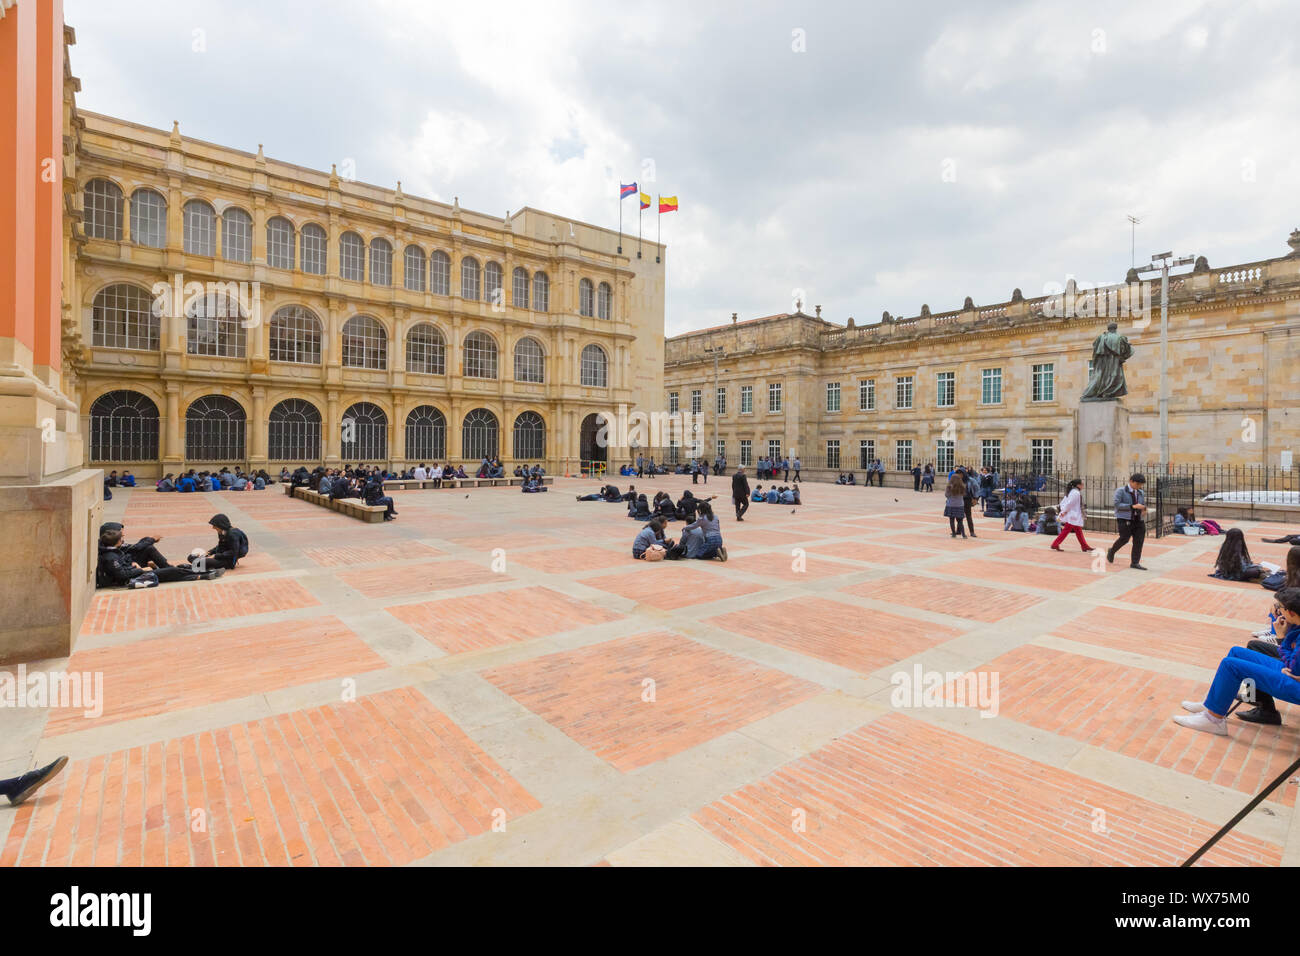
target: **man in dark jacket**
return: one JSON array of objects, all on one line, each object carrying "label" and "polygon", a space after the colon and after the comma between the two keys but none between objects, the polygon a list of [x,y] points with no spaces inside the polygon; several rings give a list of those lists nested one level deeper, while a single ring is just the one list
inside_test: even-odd
[{"label": "man in dark jacket", "polygon": [[738,468],[732,479],[733,502],[736,510],[736,521],[743,521],[743,514],[748,510],[750,502],[750,488],[743,465]]},{"label": "man in dark jacket", "polygon": [[208,568],[235,569],[238,560],[248,555],[249,545],[248,538],[240,529],[232,527],[230,520],[225,514],[215,514],[208,524],[218,531],[218,544],[206,553],[204,566]]}]

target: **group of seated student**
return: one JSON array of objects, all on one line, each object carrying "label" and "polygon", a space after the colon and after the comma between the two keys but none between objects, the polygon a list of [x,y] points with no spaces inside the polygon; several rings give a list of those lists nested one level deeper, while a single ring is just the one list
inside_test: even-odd
[{"label": "group of seated student", "polygon": [[105,478],[105,483],[107,487],[135,487],[136,483],[135,478],[129,470],[124,470],[120,478],[116,470],[112,470]]},{"label": "group of seated student", "polygon": [[517,465],[513,473],[514,477],[525,478],[539,479],[546,474],[539,461],[530,468],[527,464]]},{"label": "group of seated student", "polygon": [[200,549],[193,550],[185,562],[173,564],[156,548],[162,537],[145,537],[129,545],[124,543],[124,526],[117,522],[106,522],[100,526],[96,575],[96,588],[132,587],[139,588],[180,581],[213,580],[237,566],[239,559],[248,555],[249,543],[246,534],[232,525],[226,514],[215,514],[208,523],[217,533],[217,544],[205,552]]},{"label": "group of seated student", "polygon": [[304,478],[302,468],[293,476],[294,487],[306,487],[333,500],[352,498],[362,499],[367,505],[385,507],[384,521],[390,521],[398,517],[392,497],[384,494],[384,480],[394,477],[385,470],[377,467],[369,468],[360,464],[355,468],[329,469],[318,467]]},{"label": "group of seated student", "polygon": [[521,491],[524,493],[530,493],[549,492],[540,475],[526,474],[521,484]]},{"label": "group of seated student", "polygon": [[[1265,628],[1251,635],[1244,647],[1233,647],[1220,663],[1205,699],[1182,701],[1182,707],[1190,713],[1173,718],[1182,726],[1221,736],[1228,734],[1226,717],[1235,700],[1239,698],[1255,706],[1235,712],[1238,718],[1251,723],[1279,726],[1282,721],[1274,698],[1300,705],[1300,624],[1300,545],[1288,550],[1281,587],[1272,600]],[[1250,680],[1244,695],[1242,683]]]},{"label": "group of seated student", "polygon": [[199,471],[192,470],[182,473],[178,479],[174,473],[168,473],[156,483],[156,492],[193,492],[200,491],[211,492],[227,490],[242,491],[265,489],[268,484],[274,483],[274,479],[264,470],[246,473],[236,465],[233,471],[227,467],[218,472]]},{"label": "group of seated student", "polygon": [[751,495],[751,502],[789,504],[797,505],[801,504],[801,498],[798,486],[783,486],[770,485],[767,491],[763,491],[762,485],[757,485]]},{"label": "group of seated student", "polygon": [[847,473],[840,473],[836,483],[842,485],[856,485],[856,479],[853,472],[849,472]]},{"label": "group of seated student", "polygon": [[[1224,533],[1217,522],[1212,520],[1197,521],[1192,508],[1179,508],[1173,520],[1173,532],[1188,535],[1216,535]],[[1261,539],[1270,543],[1288,543],[1287,538],[1270,541],[1266,539]]]},{"label": "group of seated student", "polygon": [[465,472],[463,467],[455,468],[449,462],[441,466],[435,464],[427,467],[423,462],[414,467],[409,467],[397,476],[392,476],[404,480],[417,480],[421,481],[430,480],[434,482],[434,487],[440,487],[443,480],[469,477]]},{"label": "group of seated student", "polygon": [[501,478],[505,477],[505,472],[504,467],[499,458],[492,458],[484,457],[476,474],[475,477],[480,478]]},{"label": "group of seated student", "polygon": [[665,537],[666,518],[656,514],[635,536],[632,548],[633,558],[644,560],[667,560],[690,559],[727,561],[728,555],[722,540],[719,521],[714,514],[708,499],[696,499],[696,515],[682,530],[680,538],[676,541]]}]

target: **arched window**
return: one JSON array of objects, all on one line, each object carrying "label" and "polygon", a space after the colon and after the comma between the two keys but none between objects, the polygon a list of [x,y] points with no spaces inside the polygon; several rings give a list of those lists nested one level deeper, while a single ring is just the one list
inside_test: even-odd
[{"label": "arched window", "polygon": [[479,331],[469,333],[465,340],[464,349],[463,376],[473,378],[497,379],[497,345],[489,334]]},{"label": "arched window", "polygon": [[422,405],[411,410],[406,419],[406,457],[408,461],[434,462],[446,458],[446,419],[442,412],[432,406]]},{"label": "arched window", "polygon": [[600,319],[607,320],[611,319],[612,315],[612,288],[607,282],[601,282],[598,287],[597,292],[597,315]]},{"label": "arched window", "polygon": [[101,395],[92,405],[90,411],[90,456],[92,462],[121,462],[156,461],[159,456],[159,415],[156,405],[144,395],[130,390],[117,390]]},{"label": "arched window", "polygon": [[267,240],[266,255],[268,267],[289,270],[294,269],[295,253],[295,230],[293,224],[285,218],[277,216],[267,220]]},{"label": "arched window", "polygon": [[483,275],[484,281],[484,300],[495,307],[504,307],[503,275],[502,268],[498,262],[488,262],[484,267]]},{"label": "arched window", "polygon": [[166,244],[166,232],[167,202],[161,194],[151,189],[141,188],[134,192],[131,199],[131,240],[140,245],[163,249]]},{"label": "arched window", "polygon": [[580,279],[579,290],[579,309],[581,315],[589,317],[594,315],[594,290],[593,283],[587,278]]},{"label": "arched window", "polygon": [[324,229],[317,224],[305,224],[302,229],[300,235],[301,254],[300,258],[302,272],[317,275],[325,275],[327,268],[327,246],[328,238]]},{"label": "arched window", "polygon": [[186,253],[205,256],[215,256],[216,235],[215,214],[212,206],[203,200],[193,199],[185,203],[183,210],[183,248]]},{"label": "arched window", "polygon": [[520,461],[545,458],[545,425],[540,415],[532,411],[525,411],[515,419],[513,447],[515,459]]},{"label": "arched window", "polygon": [[538,271],[533,277],[533,309],[542,312],[549,312],[549,279],[546,273]]},{"label": "arched window", "polygon": [[269,323],[270,339],[270,351],[269,356],[271,361],[318,365],[321,361],[322,326],[317,316],[311,311],[299,305],[288,305],[276,310]]},{"label": "arched window", "polygon": [[406,351],[406,371],[423,374],[444,375],[446,371],[446,347],[444,335],[437,327],[429,323],[419,323],[411,328],[407,334]]},{"label": "arched window", "polygon": [[467,256],[462,259],[461,282],[461,297],[465,299],[476,300],[480,299],[480,270],[478,262],[475,258]]},{"label": "arched window", "polygon": [[105,179],[93,179],[86,183],[83,192],[83,211],[85,232],[89,238],[104,239],[119,241],[123,239],[123,195],[121,189],[114,183]]},{"label": "arched window", "polygon": [[186,411],[186,461],[231,463],[243,460],[246,417],[243,408],[231,398],[218,395],[208,395],[194,401]]},{"label": "arched window", "polygon": [[407,290],[421,292],[425,291],[425,276],[426,268],[423,250],[418,245],[407,245],[404,254],[404,286]]},{"label": "arched window", "polygon": [[157,351],[159,347],[160,325],[159,318],[154,314],[151,294],[138,286],[122,283],[104,287],[94,298],[92,312],[92,342],[93,346],[148,351]]},{"label": "arched window", "polygon": [[387,457],[387,417],[382,409],[372,403],[360,402],[351,406],[345,411],[341,424],[341,455],[344,461],[360,463],[384,461]]},{"label": "arched window", "polygon": [[529,308],[529,276],[527,270],[521,267],[517,267],[513,270],[512,279],[512,303],[515,307],[525,309]]},{"label": "arched window", "polygon": [[339,240],[340,250],[340,276],[345,279],[356,281],[364,280],[365,244],[361,237],[353,232],[344,232]]},{"label": "arched window", "polygon": [[544,354],[540,344],[533,338],[524,338],[515,344],[514,353],[514,377],[517,382],[540,383],[544,382]]},{"label": "arched window", "polygon": [[281,401],[271,409],[268,424],[268,459],[275,461],[298,462],[312,462],[320,460],[322,416],[312,403],[294,398]]},{"label": "arched window", "polygon": [[345,367],[382,370],[386,368],[386,330],[376,319],[366,315],[356,315],[346,321],[342,331],[342,365]]},{"label": "arched window", "polygon": [[477,408],[470,411],[463,420],[462,441],[462,457],[471,460],[479,460],[485,457],[494,458],[498,455],[499,435],[498,420],[492,412],[483,408]]},{"label": "arched window", "polygon": [[238,304],[223,293],[211,292],[196,297],[187,307],[187,350],[188,354],[240,358],[245,357],[245,340],[241,323],[243,316]]},{"label": "arched window", "polygon": [[251,262],[252,238],[252,220],[248,213],[236,207],[229,207],[222,213],[222,256],[229,261]]},{"label": "arched window", "polygon": [[436,251],[431,254],[430,289],[431,293],[445,296],[450,294],[450,257],[442,251]]},{"label": "arched window", "polygon": [[607,368],[608,362],[606,353],[599,345],[591,344],[584,348],[581,355],[581,385],[591,387],[607,388]]},{"label": "arched window", "polygon": [[370,278],[371,284],[381,286],[390,286],[392,281],[392,246],[388,241],[382,238],[376,238],[371,241],[370,248]]}]

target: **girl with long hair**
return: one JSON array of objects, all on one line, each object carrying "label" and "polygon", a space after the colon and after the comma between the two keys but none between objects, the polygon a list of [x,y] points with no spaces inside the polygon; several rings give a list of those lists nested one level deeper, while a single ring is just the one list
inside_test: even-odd
[{"label": "girl with long hair", "polygon": [[1081,487],[1084,481],[1080,478],[1075,478],[1069,482],[1067,493],[1058,506],[1058,516],[1061,527],[1060,533],[1052,543],[1051,549],[1062,552],[1061,543],[1070,534],[1074,534],[1080,545],[1083,552],[1091,552],[1096,550],[1088,545],[1083,535],[1084,518]]}]

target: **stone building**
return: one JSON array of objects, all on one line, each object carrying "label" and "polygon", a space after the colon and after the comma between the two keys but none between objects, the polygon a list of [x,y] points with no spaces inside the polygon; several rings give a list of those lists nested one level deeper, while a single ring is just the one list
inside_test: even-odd
[{"label": "stone building", "polygon": [[[880,323],[838,325],[801,311],[730,323],[673,337],[665,342],[665,387],[668,405],[701,410],[700,445],[709,458],[721,450],[731,464],[749,464],[767,452],[800,456],[806,470],[860,471],[876,457],[893,473],[931,462],[945,472],[955,463],[988,464],[1004,460],[1036,460],[1047,466],[1073,464],[1077,402],[1087,383],[1093,340],[1113,317],[1136,352],[1125,366],[1132,460],[1144,463],[1160,460],[1159,395],[1160,285],[1149,286],[1121,286],[1100,295],[1068,287],[1059,295],[1025,299],[1017,289],[1007,302],[977,307],[968,297],[960,310],[902,318],[885,314]],[[1202,256],[1190,272],[1170,277],[1168,333],[1168,429],[1171,462],[1284,466],[1300,442],[1300,230],[1289,236],[1289,256],[1213,269]]]},{"label": "stone building", "polygon": [[228,464],[275,470],[295,464],[477,462],[483,455],[544,463],[551,472],[577,471],[579,460],[606,457],[595,441],[598,412],[661,401],[664,267],[661,247],[649,243],[640,259],[612,231],[528,208],[497,217],[359,182],[243,151],[77,110],[69,121],[76,165],[69,201],[73,245],[67,354],[91,464],[153,478],[162,473]]}]

